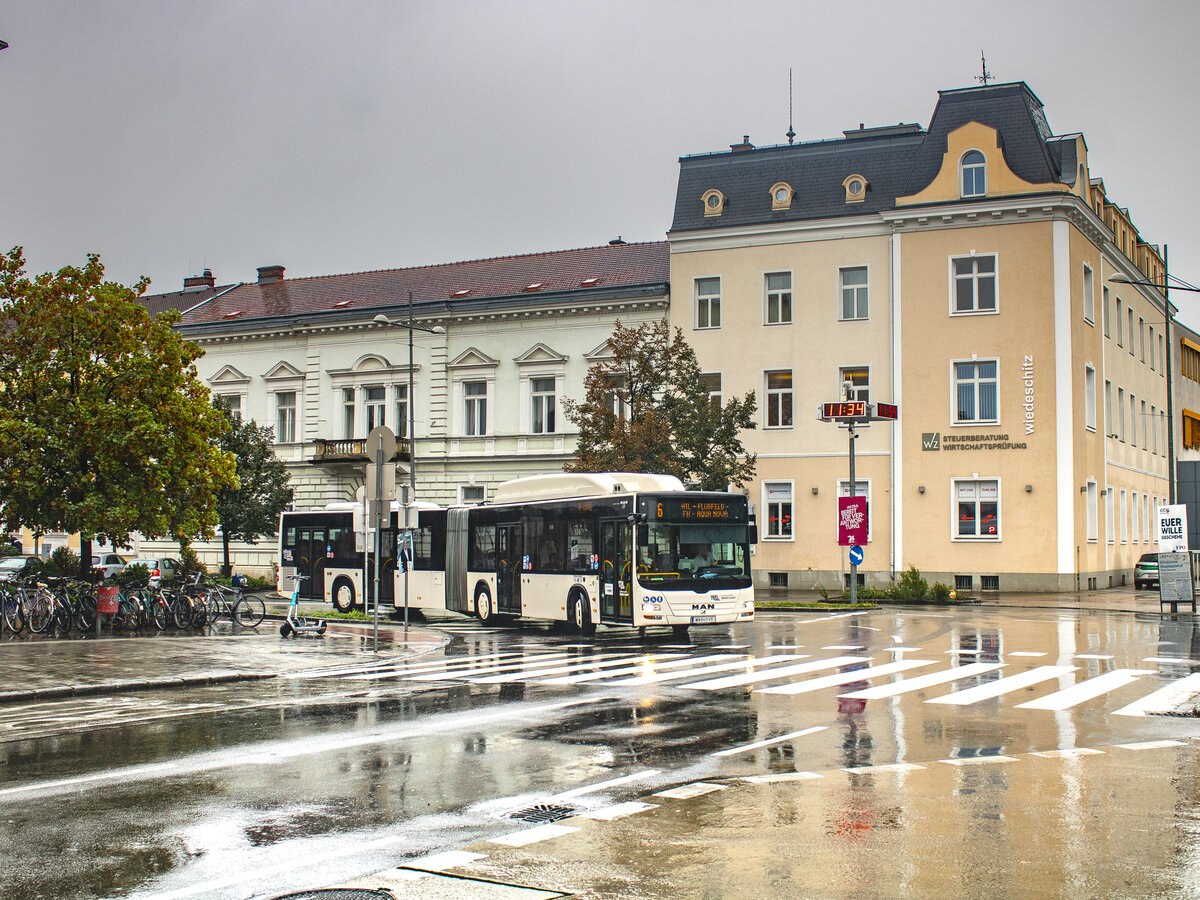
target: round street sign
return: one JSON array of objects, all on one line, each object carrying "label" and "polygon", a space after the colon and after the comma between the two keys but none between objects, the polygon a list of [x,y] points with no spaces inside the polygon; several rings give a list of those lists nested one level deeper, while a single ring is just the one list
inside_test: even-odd
[{"label": "round street sign", "polygon": [[380,426],[373,429],[369,434],[366,440],[366,452],[370,460],[374,461],[381,450],[385,462],[389,461],[395,453],[396,445],[396,436],[388,426]]},{"label": "round street sign", "polygon": [[864,554],[861,546],[855,545],[850,548],[849,553],[849,560],[852,565],[858,565],[863,562]]}]

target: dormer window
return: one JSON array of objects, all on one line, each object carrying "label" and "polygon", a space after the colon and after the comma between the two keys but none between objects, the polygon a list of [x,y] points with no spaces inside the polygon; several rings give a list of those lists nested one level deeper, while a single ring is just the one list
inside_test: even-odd
[{"label": "dormer window", "polygon": [[544,282],[533,282],[528,285],[524,288],[524,292],[536,292],[541,290],[544,286]]},{"label": "dormer window", "polygon": [[984,196],[987,190],[986,181],[986,158],[983,153],[977,150],[970,150],[961,157],[961,194],[963,198]]},{"label": "dormer window", "polygon": [[599,283],[600,278],[595,276],[590,276],[585,278],[580,282],[580,286],[584,287],[588,287],[593,286]]},{"label": "dormer window", "polygon": [[843,181],[843,185],[845,192],[845,202],[850,203],[863,202],[865,199],[866,188],[868,183],[864,176],[857,174],[852,174]]},{"label": "dormer window", "polygon": [[354,301],[352,300],[341,300],[334,303],[334,308],[344,308],[348,307],[352,305]]},{"label": "dormer window", "polygon": [[726,199],[722,192],[716,189],[711,189],[702,194],[702,200],[704,207],[704,213],[705,217],[709,217],[720,216],[723,212],[724,203]]},{"label": "dormer window", "polygon": [[460,289],[453,292],[452,298],[461,298],[466,296],[471,293],[471,289]]},{"label": "dormer window", "polygon": [[773,210],[783,210],[790,209],[794,193],[792,188],[788,183],[780,182],[771,187],[770,192]]}]

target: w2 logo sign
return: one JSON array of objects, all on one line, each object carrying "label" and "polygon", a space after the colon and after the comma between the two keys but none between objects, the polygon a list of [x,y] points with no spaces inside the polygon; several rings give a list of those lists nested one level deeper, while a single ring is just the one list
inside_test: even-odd
[{"label": "w2 logo sign", "polygon": [[922,451],[939,451],[941,448],[941,434],[938,432],[922,433]]}]

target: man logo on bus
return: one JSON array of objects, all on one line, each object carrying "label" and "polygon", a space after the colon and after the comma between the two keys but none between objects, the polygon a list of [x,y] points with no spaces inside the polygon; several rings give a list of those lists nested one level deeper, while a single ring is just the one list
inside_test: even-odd
[{"label": "man logo on bus", "polygon": [[710,602],[711,603],[696,603],[692,604],[692,611],[711,611],[715,610],[715,604]]}]

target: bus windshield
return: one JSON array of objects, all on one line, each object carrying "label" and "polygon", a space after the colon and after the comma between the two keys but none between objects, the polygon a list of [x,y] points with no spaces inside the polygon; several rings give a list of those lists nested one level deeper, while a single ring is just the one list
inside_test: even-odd
[{"label": "bus windshield", "polygon": [[639,582],[646,587],[664,587],[666,582],[677,588],[744,587],[750,584],[750,560],[746,525],[729,523],[673,523],[659,520],[642,527],[639,534],[638,563]]}]

